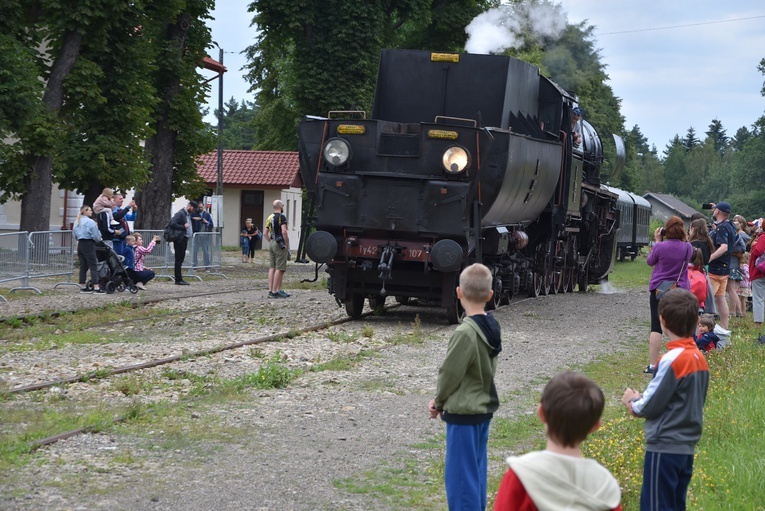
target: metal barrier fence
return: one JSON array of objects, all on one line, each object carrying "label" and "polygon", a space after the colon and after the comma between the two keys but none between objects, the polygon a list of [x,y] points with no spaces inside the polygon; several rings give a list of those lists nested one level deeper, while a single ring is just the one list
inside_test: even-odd
[{"label": "metal barrier fence", "polygon": [[[71,280],[75,267],[74,261],[76,246],[72,231],[65,230],[57,231],[37,231],[29,234],[29,270],[28,275],[29,279],[59,276],[67,276],[66,281],[55,284],[54,288],[63,285],[80,286]],[[34,287],[28,287],[37,292],[41,292]]]},{"label": "metal barrier fence", "polygon": [[[31,290],[41,295],[40,290],[30,285],[29,281],[33,279],[66,276],[66,280],[55,284],[54,288],[63,285],[80,286],[71,280],[76,270],[76,242],[70,230],[55,231],[21,232],[0,234],[0,284],[6,282],[21,281],[21,285],[11,288],[9,292],[20,290]],[[202,272],[227,278],[220,270],[222,265],[222,233],[211,232],[209,233],[195,233],[188,244],[182,269],[185,276],[202,280],[196,273]],[[174,263],[175,259],[174,244],[162,240],[163,230],[140,230],[146,247],[155,235],[161,240],[144,259],[144,266],[155,271],[157,277],[174,278]],[[6,298],[0,294],[0,301],[7,302]]]},{"label": "metal barrier fence", "polygon": [[[0,283],[22,280],[22,286],[26,286],[29,264],[29,245],[28,232],[24,232],[0,234]],[[7,302],[6,298],[0,294],[0,300]],[[18,288],[12,288],[11,292]]]},{"label": "metal barrier fence", "polygon": [[192,258],[191,265],[189,269],[189,275],[200,278],[193,273],[196,271],[204,271],[214,275],[220,276],[227,278],[224,274],[220,272],[222,261],[222,235],[218,232],[199,232],[193,234],[189,248]]}]

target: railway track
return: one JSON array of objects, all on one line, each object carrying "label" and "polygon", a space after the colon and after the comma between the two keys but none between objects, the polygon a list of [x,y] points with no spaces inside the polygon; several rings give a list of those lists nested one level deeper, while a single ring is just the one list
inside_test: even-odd
[{"label": "railway track", "polygon": [[[6,392],[12,395],[19,395],[79,383],[101,381],[117,376],[194,359],[207,357],[248,346],[295,338],[306,333],[313,332],[352,322],[352,318],[344,317],[343,318],[319,322],[298,328],[284,329],[278,332],[265,335],[261,335],[242,341],[226,343],[218,346],[151,360],[146,362],[87,372],[69,377],[14,387]],[[76,435],[93,431],[86,427],[64,432],[35,441],[32,446],[32,450]],[[197,295],[174,296],[160,297],[135,303],[134,307],[140,307],[163,302],[198,297]],[[205,308],[193,308],[173,313],[132,319],[128,321],[145,321],[150,318],[165,318],[171,315],[189,315],[209,310]],[[242,292],[241,288],[223,291],[206,293],[206,297],[213,295],[222,295]],[[113,321],[88,328],[102,328],[106,326],[124,326],[127,321]],[[449,327],[442,324],[428,330],[428,335]],[[64,311],[55,311],[45,316],[56,316],[64,313]],[[395,304],[384,308],[389,311],[402,306]],[[362,319],[377,313],[371,311],[362,314]],[[124,418],[118,417],[112,422],[121,422]],[[501,306],[500,310],[510,306]]]},{"label": "railway track", "polygon": [[[70,309],[50,310],[19,315],[4,316],[0,318],[0,324],[8,324],[9,322],[20,321],[26,324],[30,324],[40,319],[55,318],[64,315],[85,310],[97,310],[102,309],[119,304],[126,304],[132,306],[134,309],[165,302],[176,301],[199,297],[198,293],[194,294],[172,295],[166,295],[149,298],[140,298],[132,300],[126,300],[103,302],[98,307],[85,307]],[[212,296],[239,293],[248,290],[245,288],[232,289],[216,291],[205,291],[204,296]]]},{"label": "railway track", "polygon": [[[214,348],[133,365],[116,368],[111,370],[106,374],[94,372],[76,377],[63,379],[15,388],[10,390],[10,394],[19,394],[47,389],[67,384],[89,381],[93,379],[101,379],[113,376],[173,363],[184,359],[211,355],[251,345],[259,344],[294,337],[306,333],[320,330],[354,321],[352,318],[344,318],[337,320],[318,324],[303,328],[297,331],[282,332],[260,337],[246,341],[228,344]],[[35,441],[30,449],[34,450],[77,435],[91,432],[92,428],[84,427],[60,433]],[[125,417],[117,417],[111,422],[114,424],[125,421]],[[376,313],[373,311],[362,314],[362,319]],[[400,305],[391,305],[385,309],[394,309]]]}]

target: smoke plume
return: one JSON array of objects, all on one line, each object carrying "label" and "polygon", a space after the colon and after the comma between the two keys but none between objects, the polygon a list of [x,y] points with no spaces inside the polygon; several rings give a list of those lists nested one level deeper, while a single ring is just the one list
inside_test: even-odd
[{"label": "smoke plume", "polygon": [[567,18],[560,5],[544,2],[539,3],[504,5],[487,11],[475,17],[465,29],[468,34],[468,40],[466,44],[466,51],[470,53],[478,53],[482,54],[497,53],[509,48],[518,48],[524,43],[524,37],[529,35],[536,39],[551,38],[556,38],[561,35],[567,24]]}]

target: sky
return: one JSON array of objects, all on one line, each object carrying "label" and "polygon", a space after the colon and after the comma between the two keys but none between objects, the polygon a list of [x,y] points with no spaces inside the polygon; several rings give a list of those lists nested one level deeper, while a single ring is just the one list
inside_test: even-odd
[{"label": "sky", "polygon": [[[712,120],[718,118],[731,138],[741,126],[750,127],[765,111],[765,98],[760,94],[765,78],[757,69],[760,60],[765,58],[765,4],[760,0],[729,0],[725,2],[706,0],[558,0],[571,23],[585,21],[594,27],[595,45],[598,49],[615,95],[621,99],[621,110],[626,119],[625,126],[628,130],[637,124],[648,141],[661,153],[676,134],[683,138],[692,126],[698,138],[703,140]],[[224,102],[233,97],[239,101],[255,99],[241,69],[247,62],[241,52],[255,41],[256,27],[249,27],[253,15],[247,12],[248,0],[219,0],[210,23],[212,37],[224,50],[224,64],[228,69],[223,78]],[[212,112],[218,105],[218,80],[213,80],[207,122],[216,123]],[[218,59],[218,47],[209,50],[212,57]]]}]

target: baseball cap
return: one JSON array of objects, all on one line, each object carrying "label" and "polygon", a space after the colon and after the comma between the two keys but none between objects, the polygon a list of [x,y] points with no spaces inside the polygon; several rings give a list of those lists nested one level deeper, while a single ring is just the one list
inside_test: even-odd
[{"label": "baseball cap", "polygon": [[716,209],[717,209],[725,213],[731,213],[732,209],[730,204],[727,202],[721,202],[716,204]]}]

